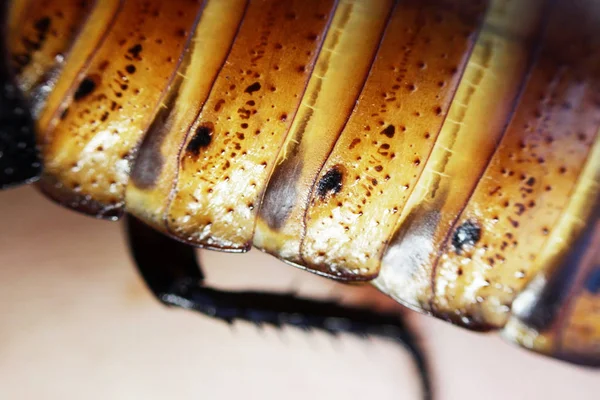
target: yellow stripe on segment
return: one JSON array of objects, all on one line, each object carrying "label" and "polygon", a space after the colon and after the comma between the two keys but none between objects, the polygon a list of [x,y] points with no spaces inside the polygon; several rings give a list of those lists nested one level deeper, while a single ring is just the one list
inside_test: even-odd
[{"label": "yellow stripe on segment", "polygon": [[[207,98],[219,72],[230,50],[247,5],[247,0],[210,0],[206,5],[196,30],[190,52],[190,61],[184,72],[184,78],[179,88],[179,92],[166,121],[162,121],[161,126],[157,132],[149,132],[140,150],[133,169],[133,174],[126,190],[126,210],[150,225],[162,231],[166,229],[165,216],[169,196],[177,175],[178,163],[176,155],[197,115]],[[158,173],[151,185],[142,185],[137,177],[141,174],[146,175],[156,173],[143,170],[156,167]]]},{"label": "yellow stripe on segment", "polygon": [[330,152],[354,107],[369,72],[394,2],[388,1],[355,0],[341,2],[338,6],[301,104],[282,149],[264,195],[254,237],[254,245],[289,262],[300,262],[300,244],[304,231],[304,216],[315,178]]},{"label": "yellow stripe on segment", "polygon": [[380,273],[373,285],[407,306],[428,309],[431,292],[432,264],[437,257],[437,252],[453,221],[460,212],[480,178],[503,133],[531,61],[534,39],[539,32],[546,1],[493,0],[491,6],[441,132],[423,172],[395,228],[396,233],[385,253]]}]

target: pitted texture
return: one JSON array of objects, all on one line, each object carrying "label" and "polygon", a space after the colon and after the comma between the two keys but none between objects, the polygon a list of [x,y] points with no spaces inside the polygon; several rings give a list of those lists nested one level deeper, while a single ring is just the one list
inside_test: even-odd
[{"label": "pitted texture", "polygon": [[74,2],[70,0],[44,0],[29,5],[27,11],[20,20],[18,34],[9,34],[9,44],[12,53],[11,62],[14,71],[19,77],[20,88],[31,100],[31,106],[36,116],[58,77],[73,43],[96,1],[91,0]]},{"label": "pitted texture", "polygon": [[271,169],[302,99],[328,24],[334,1],[316,1],[251,2],[229,55],[215,82],[210,95],[189,132],[179,157],[180,163],[178,178],[169,207],[167,221],[170,232],[193,243],[236,251],[248,249],[251,244],[257,210]]},{"label": "pitted texture", "polygon": [[[597,232],[590,228],[598,206],[600,102],[600,7],[595,0],[401,0],[278,1],[264,0],[83,1],[45,0],[46,8],[29,11],[25,0],[12,5],[7,38],[17,82],[33,105],[45,172],[40,186],[55,200],[96,217],[116,218],[128,211],[155,228],[192,245],[228,251],[246,251],[253,245],[287,262],[331,278],[349,281],[369,281],[404,305],[477,330],[505,328],[505,336],[535,350],[578,362],[597,364],[600,335],[597,262],[593,262]],[[559,296],[562,302],[549,312],[551,294]]]},{"label": "pitted texture", "polygon": [[454,3],[448,2],[406,1],[399,4],[391,17],[380,48],[358,102],[333,150],[318,175],[305,218],[306,230],[300,255],[307,264],[331,276],[369,278],[376,276],[383,252],[399,214],[423,170],[453,97],[485,11],[485,2]]}]

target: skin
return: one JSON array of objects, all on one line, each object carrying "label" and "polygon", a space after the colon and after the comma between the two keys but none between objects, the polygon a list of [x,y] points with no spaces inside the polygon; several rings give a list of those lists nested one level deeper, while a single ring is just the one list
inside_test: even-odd
[{"label": "skin", "polygon": [[[415,375],[409,359],[399,346],[380,340],[365,341],[345,336],[333,340],[324,334],[266,328],[262,333],[250,325],[240,322],[231,328],[220,322],[186,311],[166,308],[159,304],[145,287],[129,259],[120,225],[86,218],[49,202],[33,187],[0,192],[3,227],[0,237],[0,313],[4,316],[0,322],[0,393],[9,398],[80,399],[162,399],[166,396],[179,400],[195,399],[200,395],[211,398],[237,399],[246,396],[268,399],[302,399],[307,397],[357,399],[371,398],[380,399],[417,398]],[[575,396],[584,400],[597,398],[597,372],[563,363],[509,346],[497,336],[476,334],[408,311],[406,315],[420,336],[432,366],[438,399],[564,399]],[[299,271],[257,251],[244,255],[231,255],[214,252],[201,253],[212,282],[221,287],[250,287],[284,291],[296,288],[304,295],[324,297],[335,296],[350,304],[370,304],[377,308],[407,312],[403,308],[371,288],[351,288]]]}]

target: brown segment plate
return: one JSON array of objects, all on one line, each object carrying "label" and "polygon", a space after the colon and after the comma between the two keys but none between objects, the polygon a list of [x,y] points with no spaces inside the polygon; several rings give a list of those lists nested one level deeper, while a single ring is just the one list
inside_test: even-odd
[{"label": "brown segment plate", "polygon": [[58,123],[53,129],[50,140],[43,152],[45,171],[41,181],[41,186],[45,193],[56,200],[95,216],[111,218],[118,217],[123,211],[125,189],[136,150],[176,72],[202,7],[202,1],[181,0],[169,2],[132,0],[124,3],[107,38],[94,55],[89,65],[82,74],[69,106],[64,110]]},{"label": "brown segment plate", "polygon": [[356,103],[370,70],[395,3],[391,1],[356,0],[343,2],[338,5],[319,57],[298,111],[276,162],[262,201],[253,242],[255,246],[277,256],[286,262],[301,265],[300,246],[304,233],[304,217],[308,204],[308,200],[319,171],[331,151]]},{"label": "brown segment plate", "polygon": [[92,0],[75,2],[71,0],[42,0],[28,6],[28,10],[23,16],[19,25],[19,30],[12,35],[9,43],[10,47],[12,66],[15,72],[20,89],[28,96],[35,114],[39,111],[65,63],[66,56],[90,14],[96,2]]},{"label": "brown segment plate", "polygon": [[433,266],[439,254],[439,249],[481,177],[504,132],[535,57],[539,37],[545,27],[543,17],[548,9],[548,1],[493,0],[445,121],[427,163],[396,224],[394,236],[385,252],[380,273],[374,282],[378,288],[411,308],[428,310],[431,296],[431,278]]},{"label": "brown segment plate", "polygon": [[504,337],[525,347],[551,356],[582,364],[600,366],[600,141],[597,141],[592,149],[582,173],[570,198],[569,203],[544,247],[540,250],[537,262],[540,266],[540,272],[515,299],[512,306],[512,315],[502,332]]},{"label": "brown segment plate", "polygon": [[573,249],[562,254],[562,265],[551,269],[552,274],[545,274],[535,279],[523,293],[514,301],[514,314],[508,322],[502,333],[504,337],[534,351],[571,362],[598,367],[600,362],[600,225],[596,218],[595,226],[573,242]]},{"label": "brown segment plate", "polygon": [[385,33],[382,44],[356,108],[350,116],[345,128],[316,180],[305,219],[306,231],[301,250],[302,258],[307,267],[334,278],[352,280],[371,280],[378,274],[382,255],[399,215],[422,172],[446,116],[470,53],[487,6],[487,1],[461,2],[438,2],[410,0],[400,2],[393,15]]},{"label": "brown segment plate", "polygon": [[[380,1],[175,0],[171,2],[132,0],[86,1],[74,5],[63,0],[42,0],[43,7],[31,8],[32,0],[14,3],[8,33],[21,86],[32,97],[46,172],[41,185],[46,194],[68,206],[99,217],[117,218],[126,209],[158,229],[190,244],[230,251],[246,251],[252,243],[286,261],[336,279],[369,281],[405,305],[475,329],[501,328],[508,321],[504,336],[525,346],[567,360],[594,365],[598,357],[599,308],[596,235],[578,234],[591,221],[582,200],[598,188],[598,159],[600,116],[600,58],[595,50],[599,47],[600,6],[593,0]],[[580,237],[593,237],[584,252],[577,250]],[[552,302],[558,295],[564,304],[559,311]],[[567,269],[571,280],[560,278]]]},{"label": "brown segment plate", "polygon": [[168,212],[168,227],[172,235],[193,244],[231,251],[247,251],[251,245],[257,211],[271,170],[299,106],[334,10],[335,1],[259,1],[250,3],[230,54],[182,149],[179,170]]},{"label": "brown segment plate", "polygon": [[592,50],[599,47],[600,3],[582,0],[576,3],[564,0],[559,1],[552,14],[539,58],[530,76],[511,122],[487,169],[464,210],[456,222],[442,249],[442,255],[434,268],[434,294],[432,302],[433,311],[440,317],[458,321],[467,325],[499,327],[503,326],[510,314],[512,300],[539,271],[536,257],[564,211],[575,184],[597,135],[600,124],[600,55]]},{"label": "brown segment plate", "polygon": [[153,227],[166,233],[166,216],[169,197],[178,171],[179,161],[176,156],[184,142],[189,130],[209,95],[212,87],[228,55],[247,7],[248,0],[213,0],[207,2],[201,16],[191,45],[173,85],[163,102],[165,106],[158,111],[148,131],[135,161],[130,180],[126,190],[126,210]]},{"label": "brown segment plate", "polygon": [[24,26],[23,22],[30,8],[30,3],[34,0],[18,0],[20,1],[3,2],[3,7],[7,7],[8,13],[6,24],[6,33],[5,42],[9,49],[14,47],[18,42],[21,36],[23,26]]},{"label": "brown segment plate", "polygon": [[60,121],[60,117],[70,103],[70,99],[77,88],[80,81],[80,77],[89,65],[93,56],[99,47],[103,43],[112,27],[116,17],[121,9],[123,0],[103,0],[96,3],[69,49],[64,55],[64,62],[56,73],[51,75],[48,81],[40,82],[39,88],[40,94],[34,104],[36,115],[38,142],[40,146],[49,143],[54,131],[53,127]]},{"label": "brown segment plate", "polygon": [[[595,263],[578,291],[572,292],[573,300],[568,303],[572,307],[565,319],[565,324],[561,331],[560,344],[555,352],[549,355],[579,364],[600,367],[600,292],[599,288],[600,274],[600,257],[597,252]],[[600,241],[596,240],[596,249],[600,248]]]}]

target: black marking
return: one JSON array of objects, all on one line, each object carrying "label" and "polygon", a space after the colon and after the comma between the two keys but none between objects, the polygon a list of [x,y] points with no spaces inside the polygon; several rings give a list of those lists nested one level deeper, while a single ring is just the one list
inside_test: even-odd
[{"label": "black marking", "polygon": [[42,35],[46,35],[50,27],[51,23],[51,19],[48,17],[44,17],[35,22],[34,26],[37,31]]},{"label": "black marking", "polygon": [[186,148],[186,152],[195,156],[199,156],[200,149],[208,147],[212,141],[212,137],[214,126],[212,123],[203,123],[198,127],[194,136],[188,144]]},{"label": "black marking", "polygon": [[481,235],[481,227],[475,222],[471,221],[467,221],[457,228],[454,233],[452,239],[452,244],[457,254],[460,254],[465,247],[471,247],[475,245],[480,239]]},{"label": "black marking", "polygon": [[245,93],[251,94],[261,89],[261,86],[259,82],[256,82],[249,86],[245,89]]},{"label": "black marking", "polygon": [[[32,57],[31,53],[40,50],[48,35],[51,24],[51,18],[45,17],[36,21],[33,26],[36,32],[36,35],[28,37],[21,38],[21,41],[28,53],[20,54],[16,54],[12,57],[14,64],[16,73],[18,74],[32,61]],[[2,38],[7,37],[3,35]]]},{"label": "black marking", "polygon": [[141,53],[143,49],[141,44],[137,44],[128,49],[128,53],[132,55],[135,59],[140,59],[140,53]]},{"label": "black marking", "polygon": [[136,67],[134,65],[130,64],[125,67],[126,72],[130,74],[134,74],[136,71]]},{"label": "black marking", "polygon": [[531,177],[524,183],[529,186],[533,186],[535,183],[535,178],[533,177]]},{"label": "black marking", "polygon": [[[32,182],[38,178],[41,171],[41,165],[36,148],[34,123],[27,104],[18,89],[13,83],[14,76],[8,65],[9,58],[5,40],[0,40],[0,189]],[[9,5],[2,4],[0,8],[0,20],[5,20]],[[7,23],[0,26],[0,38],[6,38]]]},{"label": "black marking", "polygon": [[381,131],[381,133],[391,139],[392,138],[394,137],[395,133],[395,126],[393,125],[388,125],[386,128]]},{"label": "black marking", "polygon": [[81,83],[78,88],[74,94],[74,101],[78,101],[86,97],[94,91],[96,87],[96,82],[90,77],[86,77]]},{"label": "black marking", "polygon": [[163,235],[132,216],[126,215],[127,236],[130,250],[138,269],[146,283],[157,299],[167,305],[186,308],[229,323],[239,320],[251,322],[258,326],[269,325],[278,328],[285,325],[307,330],[320,330],[331,334],[348,333],[361,337],[376,336],[391,339],[408,351],[416,365],[420,378],[424,399],[431,400],[432,391],[427,362],[417,339],[400,314],[394,313],[379,313],[369,309],[345,306],[335,302],[296,297],[296,295],[253,291],[231,291],[215,289],[207,285],[201,266],[197,261],[195,248]]},{"label": "black marking", "polygon": [[17,72],[19,72],[27,65],[31,62],[31,55],[27,54],[15,54],[13,57],[13,61],[15,65]]},{"label": "black marking", "polygon": [[323,198],[330,194],[336,194],[340,192],[342,188],[343,173],[339,169],[338,167],[333,167],[322,177],[318,183],[317,188],[317,193],[319,197]]}]

